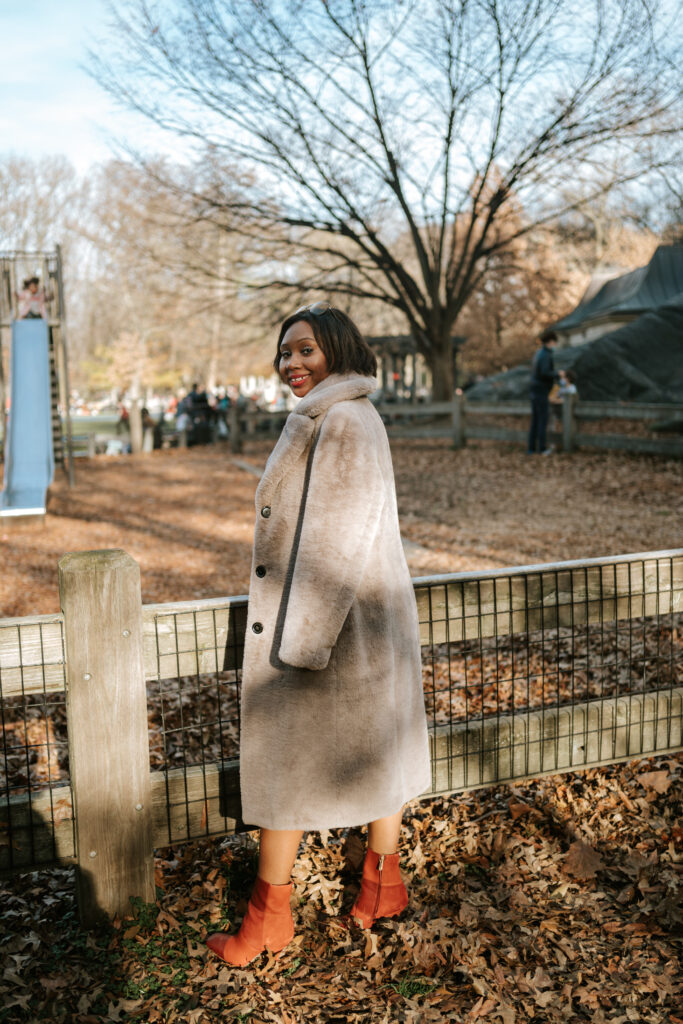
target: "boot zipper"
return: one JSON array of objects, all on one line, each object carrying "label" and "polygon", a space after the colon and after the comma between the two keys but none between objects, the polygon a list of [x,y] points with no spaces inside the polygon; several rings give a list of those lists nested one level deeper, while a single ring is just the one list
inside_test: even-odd
[{"label": "boot zipper", "polygon": [[378,884],[376,898],[373,913],[373,923],[377,916],[381,896],[382,878],[385,855],[380,855],[378,862]]}]

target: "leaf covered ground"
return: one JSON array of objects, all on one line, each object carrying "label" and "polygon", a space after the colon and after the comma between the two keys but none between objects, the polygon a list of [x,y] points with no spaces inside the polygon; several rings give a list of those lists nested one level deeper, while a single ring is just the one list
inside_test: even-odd
[{"label": "leaf covered ground", "polygon": [[[239,922],[256,868],[252,836],[226,838],[157,851],[157,903],[137,906],[132,917],[94,934],[79,929],[75,904],[73,867],[53,869],[5,880],[0,891],[0,1022],[189,1022],[347,1022],[361,1024],[431,1021],[681,1023],[683,1019],[681,875],[683,868],[683,757],[676,755],[413,804],[406,811],[400,855],[412,902],[400,920],[377,925],[371,933],[349,930],[342,920],[355,895],[363,844],[357,832],[306,837],[295,874],[296,941],[277,959],[264,956],[249,969],[233,971],[211,956],[202,943],[207,933]],[[395,441],[393,448],[402,529],[414,575],[678,547],[683,508],[681,463],[616,453],[528,458],[511,447],[480,444],[455,453],[443,442]],[[235,466],[226,448],[78,462],[77,487],[70,492],[60,478],[52,489],[45,523],[7,527],[0,537],[0,615],[50,613],[59,609],[56,563],[65,551],[122,547],[140,562],[146,603],[245,593],[249,575],[255,476]],[[241,460],[262,467],[270,444],[250,446]]]},{"label": "leaf covered ground", "polygon": [[683,989],[680,961],[683,916],[680,899],[683,864],[683,759],[679,756],[651,760],[408,805],[401,843],[401,867],[412,897],[400,920],[382,922],[367,932],[347,927],[344,918],[356,893],[363,842],[356,830],[306,836],[294,876],[295,941],[277,958],[264,954],[247,969],[232,970],[207,951],[203,941],[210,932],[230,927],[241,918],[255,870],[255,853],[249,837],[208,841],[159,851],[156,868],[157,903],[137,906],[132,916],[91,934],[78,928],[71,867],[19,876],[3,886],[1,1021],[128,1022],[334,1022],[353,1024],[460,1021],[533,1022],[681,1024]]},{"label": "leaf covered ground", "polygon": [[[484,569],[678,547],[683,516],[683,462],[616,452],[528,457],[514,447],[479,442],[455,452],[446,441],[392,441],[402,533],[411,546],[408,551],[412,574]],[[0,617],[58,611],[57,562],[66,551],[121,547],[140,562],[144,602],[159,602],[245,593],[248,587],[253,526],[253,499],[258,477],[234,465],[226,445],[209,449],[167,450],[143,456],[77,460],[75,489],[69,490],[60,470],[50,493],[45,523],[12,525],[5,519],[0,530]],[[273,442],[250,443],[240,461],[262,468]]]}]

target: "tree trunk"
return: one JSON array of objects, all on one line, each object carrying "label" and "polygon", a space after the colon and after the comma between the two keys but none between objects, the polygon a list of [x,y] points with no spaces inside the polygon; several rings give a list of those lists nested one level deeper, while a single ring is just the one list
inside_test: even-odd
[{"label": "tree trunk", "polygon": [[451,343],[449,338],[445,346],[434,349],[425,357],[432,375],[432,397],[435,402],[452,400],[455,385],[454,378],[454,361]]}]

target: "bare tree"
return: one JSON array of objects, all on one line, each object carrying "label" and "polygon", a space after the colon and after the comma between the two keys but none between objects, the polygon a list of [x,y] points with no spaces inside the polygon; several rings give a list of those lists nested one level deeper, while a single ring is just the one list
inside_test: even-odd
[{"label": "bare tree", "polygon": [[120,387],[178,387],[181,382],[197,379],[211,386],[224,379],[234,380],[254,362],[254,350],[263,339],[263,326],[252,306],[239,296],[239,281],[244,265],[239,236],[230,235],[223,226],[198,216],[191,198],[193,167],[180,168],[165,161],[149,165],[145,173],[127,161],[112,160],[89,173],[89,207],[79,231],[89,247],[88,283],[83,300],[82,318],[88,319],[88,365],[92,383],[103,384],[109,372]]},{"label": "bare tree", "polygon": [[83,199],[82,187],[74,168],[64,157],[50,156],[35,160],[9,154],[0,159],[0,250],[52,250],[56,243],[63,243],[72,223],[77,220]]},{"label": "bare tree", "polygon": [[[588,202],[623,182],[636,180],[680,158],[680,74],[674,55],[680,36],[680,0],[588,0],[578,6],[569,0],[193,0],[181,0],[166,9],[145,0],[112,3],[113,30],[93,61],[93,74],[121,101],[187,141],[206,161],[205,187],[194,194],[206,214],[230,212],[230,227],[259,240],[265,225],[278,232],[290,256],[283,272],[271,265],[267,283],[299,292],[323,286],[328,292],[378,301],[402,313],[432,369],[437,398],[452,392],[451,338],[467,300],[518,237],[567,213],[574,203],[565,199],[568,180],[582,185],[574,192]],[[246,197],[225,191],[227,165],[251,181]],[[512,202],[525,212],[521,222],[503,215]]]}]

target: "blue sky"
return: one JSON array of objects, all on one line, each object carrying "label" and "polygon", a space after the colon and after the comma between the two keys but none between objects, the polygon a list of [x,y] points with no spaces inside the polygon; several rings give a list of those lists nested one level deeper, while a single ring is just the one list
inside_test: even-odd
[{"label": "blue sky", "polygon": [[112,134],[133,139],[149,133],[149,127],[132,115],[118,112],[113,103],[80,66],[85,62],[87,47],[106,34],[107,18],[106,0],[0,0],[0,152],[33,157],[63,153],[81,172],[94,162],[107,159],[112,154],[106,138]]}]

